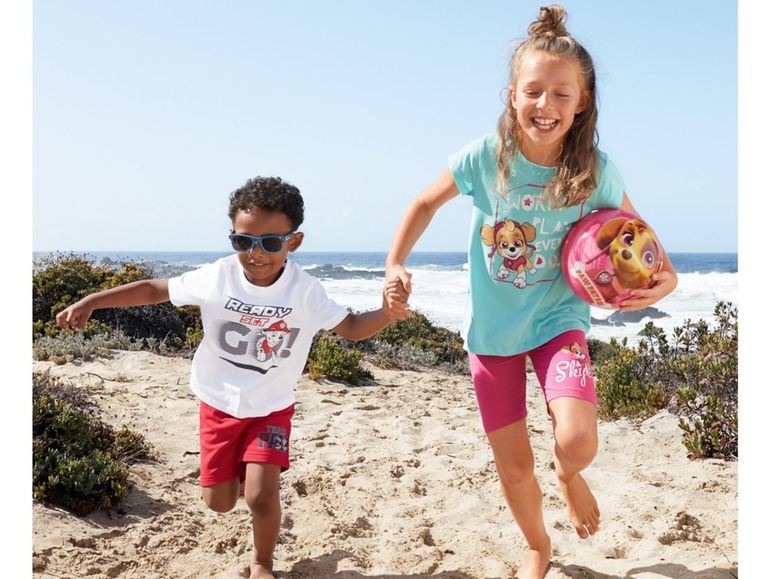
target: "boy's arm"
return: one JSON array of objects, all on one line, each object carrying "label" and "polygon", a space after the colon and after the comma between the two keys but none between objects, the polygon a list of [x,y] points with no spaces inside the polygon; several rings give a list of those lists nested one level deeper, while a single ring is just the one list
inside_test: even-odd
[{"label": "boy's arm", "polygon": [[116,307],[126,307],[162,303],[170,300],[167,279],[152,279],[148,280],[141,280],[106,290],[91,294],[65,309],[56,316],[56,321],[60,328],[80,330],[84,327],[94,310]]},{"label": "boy's arm", "polygon": [[387,283],[383,293],[383,304],[380,309],[357,314],[349,313],[338,325],[333,328],[334,332],[345,338],[356,341],[370,337],[387,326],[393,321],[384,313],[388,299],[407,301],[408,294],[400,280],[394,280]]}]

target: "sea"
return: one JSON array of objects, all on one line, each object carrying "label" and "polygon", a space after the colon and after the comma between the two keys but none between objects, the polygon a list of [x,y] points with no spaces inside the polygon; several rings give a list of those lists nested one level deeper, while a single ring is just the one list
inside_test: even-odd
[{"label": "sea", "polygon": [[[675,291],[642,314],[638,312],[626,313],[591,307],[592,326],[588,336],[606,341],[627,338],[630,345],[637,344],[648,321],[662,329],[669,338],[674,328],[703,320],[711,327],[715,326],[714,309],[720,301],[732,303],[738,308],[738,253],[669,253],[670,259],[679,275],[679,285]],[[407,269],[412,273],[413,291],[410,302],[413,309],[422,313],[434,324],[456,331],[461,329],[468,286],[468,266],[466,252],[413,252],[407,263]],[[305,252],[301,250],[290,255],[302,268],[320,280],[330,297],[354,311],[366,311],[380,306],[386,254],[382,252]],[[157,277],[170,277],[227,255],[222,252],[106,252],[94,251],[81,254],[99,263],[130,261],[143,263],[151,268]]]}]

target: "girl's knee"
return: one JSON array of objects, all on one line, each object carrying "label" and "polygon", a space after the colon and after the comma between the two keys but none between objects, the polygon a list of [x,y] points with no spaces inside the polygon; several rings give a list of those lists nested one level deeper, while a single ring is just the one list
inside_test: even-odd
[{"label": "girl's knee", "polygon": [[593,461],[596,456],[598,447],[597,431],[577,431],[560,434],[556,430],[555,439],[556,454],[561,461],[581,469],[586,467]]},{"label": "girl's knee", "polygon": [[534,476],[534,464],[533,460],[526,460],[519,462],[511,462],[505,465],[496,465],[497,470],[500,482],[504,487],[511,488],[515,488],[523,484],[532,480]]},{"label": "girl's knee", "polygon": [[598,447],[597,416],[595,406],[583,399],[566,397],[552,400],[549,407],[552,416],[556,450],[556,454],[561,461],[582,468],[588,466],[595,458]]}]

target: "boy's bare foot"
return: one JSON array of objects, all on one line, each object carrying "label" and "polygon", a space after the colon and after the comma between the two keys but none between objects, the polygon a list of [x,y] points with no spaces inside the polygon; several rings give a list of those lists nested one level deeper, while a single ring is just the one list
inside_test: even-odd
[{"label": "boy's bare foot", "polygon": [[543,579],[546,573],[550,563],[551,551],[551,544],[548,537],[545,546],[538,549],[529,548],[525,556],[523,563],[516,573],[515,579]]},{"label": "boy's bare foot", "polygon": [[600,514],[597,502],[586,482],[578,473],[571,482],[565,483],[558,478],[559,485],[566,501],[569,517],[580,538],[586,538],[590,535],[594,535],[599,528]]}]

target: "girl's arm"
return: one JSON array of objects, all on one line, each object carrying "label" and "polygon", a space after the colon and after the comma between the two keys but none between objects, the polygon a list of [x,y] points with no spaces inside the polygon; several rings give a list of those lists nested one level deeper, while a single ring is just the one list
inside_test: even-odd
[{"label": "girl's arm", "polygon": [[[405,263],[415,244],[427,228],[436,212],[440,207],[460,193],[457,187],[450,170],[445,170],[434,182],[413,200],[404,214],[399,224],[386,261],[386,280],[400,280],[409,296],[411,292],[411,274],[406,271]],[[387,296],[387,302],[384,310],[391,319],[403,319],[409,315],[409,307],[406,301],[399,301],[399,295],[394,293],[391,297]]]},{"label": "girl's arm", "polygon": [[[663,265],[661,270],[651,276],[652,284],[649,288],[629,290],[632,297],[619,303],[619,311],[635,311],[640,310],[653,304],[670,294],[676,288],[678,281],[678,276],[664,248],[662,248],[663,256]],[[620,209],[638,215],[629,198],[625,192]]]},{"label": "girl's arm", "polygon": [[149,280],[141,280],[106,290],[91,294],[65,309],[56,316],[56,321],[60,328],[80,330],[84,327],[94,310],[116,307],[123,307],[154,304],[169,301],[168,280],[164,279],[151,279]]}]

